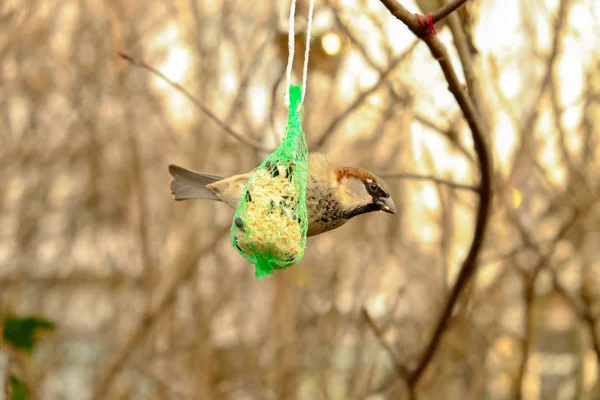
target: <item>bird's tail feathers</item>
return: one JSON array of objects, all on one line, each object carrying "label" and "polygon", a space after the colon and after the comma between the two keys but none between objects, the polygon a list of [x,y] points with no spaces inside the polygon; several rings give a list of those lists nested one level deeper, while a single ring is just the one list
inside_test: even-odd
[{"label": "bird's tail feathers", "polygon": [[169,167],[169,172],[173,177],[170,187],[175,200],[179,201],[193,199],[207,199],[219,201],[221,200],[212,192],[206,188],[206,185],[222,179],[224,178],[214,175],[195,172],[179,166],[171,164]]}]

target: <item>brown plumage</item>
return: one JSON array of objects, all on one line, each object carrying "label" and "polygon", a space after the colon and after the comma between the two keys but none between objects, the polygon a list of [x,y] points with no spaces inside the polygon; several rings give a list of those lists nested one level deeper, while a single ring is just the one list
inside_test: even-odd
[{"label": "brown plumage", "polygon": [[[390,194],[390,190],[383,180],[365,169],[346,167],[339,167],[331,164],[324,155],[317,153],[309,153],[309,162],[307,188],[308,236],[317,235],[339,227],[355,216],[362,214],[380,210],[390,213],[395,214],[396,208]],[[169,172],[174,178],[170,185],[175,200],[206,199],[221,201],[236,209],[244,187],[252,171],[248,173],[224,178],[214,175],[199,173],[174,165],[169,165]]]}]

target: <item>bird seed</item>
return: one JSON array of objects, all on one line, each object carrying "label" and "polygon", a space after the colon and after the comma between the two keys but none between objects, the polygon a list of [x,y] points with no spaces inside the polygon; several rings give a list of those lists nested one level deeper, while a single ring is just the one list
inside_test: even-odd
[{"label": "bird seed", "polygon": [[[239,216],[233,221],[241,232],[236,235],[238,246],[245,252],[249,254],[262,254],[266,257],[277,260],[294,260],[298,254],[302,252],[302,228],[295,213],[297,193],[294,183],[284,175],[278,173],[274,174],[274,170],[279,171],[275,163],[270,163],[267,169],[260,169],[256,171],[249,186],[248,194],[251,190],[253,201],[246,203]],[[274,212],[277,208],[281,212]]]}]

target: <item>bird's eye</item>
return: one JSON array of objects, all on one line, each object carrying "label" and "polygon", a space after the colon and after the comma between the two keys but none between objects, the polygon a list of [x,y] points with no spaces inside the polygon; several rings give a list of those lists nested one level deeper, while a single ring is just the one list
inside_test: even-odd
[{"label": "bird's eye", "polygon": [[377,191],[378,190],[378,186],[376,182],[369,182],[368,186],[370,191],[373,192]]}]

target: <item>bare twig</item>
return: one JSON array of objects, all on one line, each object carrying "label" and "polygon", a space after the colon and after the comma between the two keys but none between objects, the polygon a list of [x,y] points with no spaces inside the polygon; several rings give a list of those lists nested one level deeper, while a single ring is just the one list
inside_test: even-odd
[{"label": "bare twig", "polygon": [[468,151],[460,141],[457,136],[455,132],[454,124],[452,122],[449,127],[445,129],[439,126],[435,123],[425,116],[417,113],[416,112],[413,116],[414,121],[418,122],[422,125],[441,134],[449,140],[460,152],[463,156],[471,162],[473,162],[474,158],[472,154]]},{"label": "bare twig", "polygon": [[[526,229],[521,221],[515,213],[510,213],[509,215],[514,223],[526,247],[536,252],[540,260],[526,285],[525,295],[526,315],[530,312],[529,307],[532,300],[533,281],[543,266],[550,272],[555,290],[558,294],[562,296],[573,311],[588,327],[597,361],[600,363],[600,344],[598,337],[595,318],[590,311],[590,306],[586,298],[582,295],[581,302],[573,296],[561,285],[554,269],[546,265],[554,251],[558,242],[563,238],[568,230],[592,207],[589,205],[577,211],[569,221],[565,223],[559,232],[552,241],[551,248],[547,255],[543,255],[539,247],[540,243],[533,242],[533,235]],[[517,377],[519,383],[518,387],[520,388],[522,384],[523,374],[527,361],[527,356],[523,357]],[[523,355],[528,352],[527,334],[523,346]],[[527,317],[525,321],[530,321]]]},{"label": "bare twig", "polygon": [[553,269],[549,269],[552,277],[553,285],[557,293],[561,295],[569,305],[574,313],[586,324],[589,330],[593,349],[596,357],[596,361],[600,366],[600,342],[598,339],[598,334],[596,326],[596,320],[590,310],[590,304],[589,300],[585,295],[581,294],[581,301],[569,293],[561,284],[557,277],[556,273]]},{"label": "bare twig", "polygon": [[434,12],[432,16],[433,22],[437,22],[441,20],[465,4],[469,0],[459,0],[447,3],[442,7]]},{"label": "bare twig", "polygon": [[551,77],[549,87],[551,104],[555,120],[555,125],[558,132],[558,137],[559,149],[563,160],[567,166],[567,169],[570,175],[575,175],[575,174],[579,175],[582,184],[586,183],[582,173],[580,176],[579,173],[574,167],[568,147],[566,142],[568,134],[562,122],[562,117],[564,110],[560,105],[560,96],[559,89],[556,82]]},{"label": "bare twig", "polygon": [[533,310],[534,292],[535,284],[540,268],[536,268],[536,270],[531,277],[525,277],[523,293],[524,300],[524,319],[525,331],[524,336],[521,341],[521,359],[517,370],[516,383],[513,388],[515,392],[513,397],[517,400],[522,399],[522,387],[531,346],[532,337],[535,330],[533,315]]},{"label": "bare twig", "polygon": [[[180,284],[188,279],[195,269],[197,264],[197,260],[214,249],[218,243],[229,230],[229,226],[220,232],[216,233],[210,242],[206,245],[196,250],[191,246],[193,255],[187,252],[181,256],[186,259],[180,260],[175,260],[174,267],[182,266],[176,278],[168,284],[163,293],[159,296],[157,301],[152,305],[123,343],[121,349],[109,363],[106,367],[102,376],[94,390],[92,400],[103,400],[107,398],[107,394],[113,381],[121,369],[125,367],[138,345],[143,341],[150,330],[164,311],[168,309],[175,299]],[[194,242],[193,238],[184,238],[185,241]]]},{"label": "bare twig", "polygon": [[[395,0],[381,0],[382,4],[397,18],[405,24],[416,36],[425,39],[434,35],[427,35],[427,27],[421,25],[417,16],[409,11]],[[469,0],[454,0],[454,1],[447,3],[442,7],[432,13],[432,18],[434,23],[441,20],[465,4]]]},{"label": "bare twig", "polygon": [[184,95],[199,109],[204,113],[215,123],[229,134],[241,142],[257,150],[268,152],[274,151],[272,150],[274,149],[265,147],[260,143],[250,138],[241,135],[225,123],[188,91],[182,86],[168,78],[162,73],[142,60],[135,57],[124,51],[120,51],[118,55],[130,62],[133,65],[145,69],[154,74],[162,79],[175,89]]},{"label": "bare twig", "polygon": [[479,83],[474,71],[473,64],[473,57],[467,37],[458,16],[455,14],[449,16],[449,23],[448,25],[452,33],[455,45],[462,67],[468,91],[477,109],[481,116],[483,113],[483,97]]},{"label": "bare twig", "polygon": [[[425,30],[420,24],[417,17],[400,4],[393,0],[381,0],[382,4],[397,18],[401,20],[412,32],[421,37],[428,46],[433,56],[439,63],[451,91],[462,111],[471,129],[474,146],[478,159],[478,165],[481,175],[479,193],[480,197],[477,211],[473,237],[468,253],[462,265],[455,283],[421,359],[410,377],[410,384],[414,386],[422,375],[438,347],[444,330],[460,295],[462,291],[475,272],[477,257],[482,246],[490,214],[493,194],[493,168],[489,149],[487,145],[485,133],[485,126],[472,100],[464,90],[452,65],[446,48],[436,35],[422,36]],[[466,0],[455,0],[433,14],[433,21],[439,20],[441,15],[447,15],[449,10],[455,9],[466,2]]]},{"label": "bare twig", "polygon": [[553,279],[554,286],[558,293],[562,295],[573,309],[577,315],[584,319],[590,325],[594,348],[598,357],[600,357],[600,346],[598,343],[595,330],[595,323],[592,316],[587,313],[585,308],[580,307],[572,297],[561,287],[555,272],[548,264],[559,242],[566,234],[569,229],[590,209],[591,205],[588,205],[580,209],[576,209],[573,215],[561,228],[552,241],[550,248],[545,254],[539,249],[539,243],[534,242],[534,235],[530,233],[522,222],[517,214],[508,207],[508,217],[513,223],[522,240],[527,248],[537,253],[538,261],[533,270],[527,275],[524,271],[525,279],[523,297],[524,297],[525,319],[525,336],[522,341],[521,348],[522,357],[517,370],[516,383],[515,388],[516,392],[514,397],[518,399],[522,398],[522,389],[524,377],[528,361],[531,343],[531,337],[534,331],[533,314],[533,308],[535,282],[541,270],[545,268],[550,271]]},{"label": "bare twig", "polygon": [[358,95],[354,101],[342,112],[335,118],[331,122],[324,130],[317,141],[309,147],[314,149],[323,147],[330,138],[333,133],[338,126],[372,94],[378,90],[384,83],[387,77],[411,54],[416,47],[419,41],[415,40],[403,53],[390,63],[390,65],[381,73],[377,82],[372,87]]},{"label": "bare twig", "polygon": [[413,387],[410,384],[410,373],[403,364],[394,350],[384,339],[382,330],[369,314],[366,308],[362,307],[361,314],[365,321],[369,326],[381,344],[386,350],[392,358],[396,372],[401,379],[405,382],[410,399],[415,399],[415,395]]},{"label": "bare twig", "polygon": [[598,331],[595,318],[591,311],[591,300],[585,293],[581,293],[581,298],[584,306],[580,310],[580,317],[583,318],[589,329],[593,348],[596,358],[597,363],[600,365],[600,342],[598,338]]},{"label": "bare twig", "polygon": [[512,167],[502,191],[506,194],[513,185],[519,167],[523,158],[530,146],[530,143],[533,138],[532,132],[540,114],[540,109],[539,104],[541,100],[552,81],[552,76],[556,62],[560,53],[561,36],[562,32],[567,26],[567,14],[569,1],[565,0],[560,2],[557,16],[554,26],[554,31],[552,45],[550,53],[545,61],[546,69],[541,81],[539,89],[533,102],[532,109],[521,126],[520,135],[522,139],[518,149],[516,150]]},{"label": "bare twig", "polygon": [[[135,120],[133,119],[131,106],[125,109],[126,114],[124,121],[127,131],[127,138],[131,161],[131,173],[136,186],[135,189],[138,194],[135,198],[139,212],[137,228],[142,258],[145,271],[145,280],[148,288],[151,291],[156,281],[158,266],[150,244],[149,231],[150,214],[147,208],[145,191],[147,187],[145,183],[146,178],[140,152],[140,145],[133,126]],[[129,96],[129,92],[121,85],[120,90],[122,96],[130,101]]]},{"label": "bare twig", "polygon": [[[28,285],[35,286],[44,286],[48,287],[59,286],[77,286],[92,285],[113,287],[126,286],[130,286],[135,287],[141,284],[140,278],[128,277],[120,274],[108,275],[102,275],[82,273],[72,273],[74,274],[64,276],[56,275],[44,276],[26,275],[22,277],[23,281]],[[11,286],[20,284],[20,279],[12,277],[0,277],[0,289],[5,290]]]},{"label": "bare twig", "polygon": [[[558,244],[562,239],[570,228],[576,223],[581,215],[581,213],[576,211],[572,217],[561,227],[554,240],[550,249],[545,255],[541,255],[538,249],[533,249],[538,251],[539,257],[538,261],[533,270],[526,278],[524,289],[525,317],[525,336],[522,342],[522,357],[517,372],[517,380],[515,399],[522,399],[522,389],[524,377],[529,357],[531,344],[531,338],[535,328],[533,318],[533,307],[535,283],[539,274],[544,268],[553,255]],[[528,243],[531,238],[526,238]]]},{"label": "bare twig", "polygon": [[476,193],[480,190],[478,187],[465,184],[456,183],[452,181],[430,175],[423,175],[410,173],[392,172],[383,172],[378,174],[383,178],[390,179],[401,179],[422,180],[429,181],[438,184],[444,185],[454,189],[471,191]]},{"label": "bare twig", "polygon": [[[353,45],[358,49],[366,63],[372,68],[378,72],[381,77],[386,73],[373,59],[369,54],[363,43],[353,34],[352,30],[341,17],[338,7],[334,7],[329,0],[325,1],[334,11],[334,16],[337,23],[344,31],[345,33],[350,39]],[[473,161],[473,157],[464,147],[455,135],[453,135],[452,128],[448,129],[443,129],[422,115],[415,114],[413,118],[416,121],[440,134],[450,141],[469,161]],[[391,94],[399,100],[401,101],[402,97],[394,87],[391,82],[386,82]]]}]

